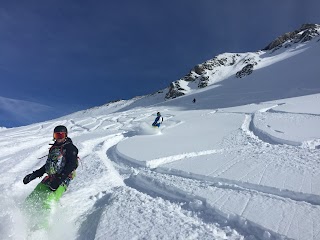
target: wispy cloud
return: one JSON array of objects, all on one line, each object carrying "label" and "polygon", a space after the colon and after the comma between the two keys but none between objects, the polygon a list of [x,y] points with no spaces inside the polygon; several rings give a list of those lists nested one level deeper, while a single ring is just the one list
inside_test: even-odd
[{"label": "wispy cloud", "polygon": [[23,125],[47,119],[54,116],[54,110],[52,107],[38,103],[21,100],[13,99],[2,97],[0,97],[0,126],[11,127],[23,124]]}]

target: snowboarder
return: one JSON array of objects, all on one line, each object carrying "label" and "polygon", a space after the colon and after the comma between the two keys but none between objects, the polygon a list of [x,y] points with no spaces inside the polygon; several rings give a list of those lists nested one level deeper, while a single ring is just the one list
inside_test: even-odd
[{"label": "snowboarder", "polygon": [[193,103],[197,102],[196,101],[195,97],[193,100]]},{"label": "snowboarder", "polygon": [[43,178],[40,184],[47,186],[50,190],[61,196],[66,189],[70,182],[74,178],[75,170],[78,165],[78,151],[77,147],[73,145],[72,140],[67,136],[68,132],[66,127],[62,125],[58,125],[54,129],[53,137],[55,142],[50,149],[46,162],[41,168],[25,176],[22,183],[26,184],[38,177],[39,178],[43,176],[46,172],[47,176]]},{"label": "snowboarder", "polygon": [[161,112],[157,112],[157,116],[153,123],[152,122],[152,126],[157,127],[159,128],[162,122],[163,122],[163,118],[160,113]]}]

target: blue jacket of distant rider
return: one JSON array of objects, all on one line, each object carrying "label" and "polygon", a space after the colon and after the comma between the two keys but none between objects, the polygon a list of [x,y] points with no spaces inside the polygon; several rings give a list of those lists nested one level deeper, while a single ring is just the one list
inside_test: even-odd
[{"label": "blue jacket of distant rider", "polygon": [[161,115],[159,116],[157,116],[152,125],[153,126],[155,126],[160,127],[161,122],[160,122],[162,118]]}]

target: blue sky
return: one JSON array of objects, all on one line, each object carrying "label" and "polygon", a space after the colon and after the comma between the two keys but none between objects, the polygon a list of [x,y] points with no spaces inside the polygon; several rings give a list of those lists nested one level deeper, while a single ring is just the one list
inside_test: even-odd
[{"label": "blue sky", "polygon": [[194,66],[224,52],[238,52],[255,51],[261,49],[281,34],[297,29],[304,23],[320,23],[320,1],[282,0],[265,1],[247,0],[243,1],[219,0],[138,1],[85,1],[79,0],[69,1],[55,0],[17,1],[1,1],[0,10],[0,71],[1,81],[0,96],[4,97],[36,102],[59,108],[64,112],[70,112],[104,104],[109,101],[119,99],[128,99],[138,95],[145,95],[167,87],[169,83],[183,77]]}]

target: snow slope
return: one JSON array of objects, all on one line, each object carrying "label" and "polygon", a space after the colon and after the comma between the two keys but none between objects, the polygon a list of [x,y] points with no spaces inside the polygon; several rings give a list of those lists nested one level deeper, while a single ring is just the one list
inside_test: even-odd
[{"label": "snow slope", "polygon": [[[320,43],[316,40],[298,45],[293,55],[292,49],[272,54],[266,52],[261,55],[261,67],[250,75],[240,79],[232,75],[217,83],[179,98],[162,102],[157,94],[87,110],[49,121],[0,131],[0,173],[1,204],[0,211],[0,239],[204,239],[320,239],[320,129],[320,83],[318,79],[320,69],[316,67],[320,54]],[[53,223],[50,229],[29,232],[26,220],[20,212],[20,205],[41,179],[37,179],[27,185],[22,184],[23,176],[44,165],[46,152],[52,139],[52,129],[59,124],[66,125],[75,144],[78,148],[81,161],[76,177],[51,216]],[[160,129],[150,127],[158,110],[163,114],[164,122]],[[197,99],[196,103],[192,102],[193,97]]]}]

